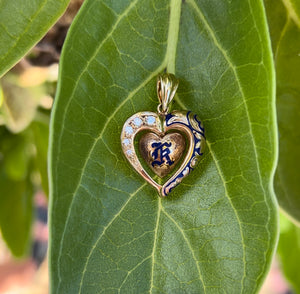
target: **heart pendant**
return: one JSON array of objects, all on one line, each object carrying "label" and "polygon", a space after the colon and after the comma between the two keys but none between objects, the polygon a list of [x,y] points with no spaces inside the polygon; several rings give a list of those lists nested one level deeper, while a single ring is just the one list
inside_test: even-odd
[{"label": "heart pendant", "polygon": [[[192,171],[197,164],[203,151],[205,143],[204,129],[198,117],[190,111],[174,111],[169,114],[168,107],[175,94],[178,85],[178,81],[173,74],[165,74],[158,77],[157,88],[158,96],[160,103],[158,107],[158,113],[146,111],[137,113],[131,116],[124,124],[121,135],[121,141],[122,149],[126,157],[135,170],[149,183],[156,188],[161,197],[167,196],[171,191],[175,187]],[[137,134],[142,133],[139,142],[139,151],[141,156],[145,162],[155,174],[162,178],[168,175],[170,172],[175,171],[163,185],[158,184],[147,172],[140,161],[135,149],[135,141]],[[181,165],[177,165],[181,160]]]}]

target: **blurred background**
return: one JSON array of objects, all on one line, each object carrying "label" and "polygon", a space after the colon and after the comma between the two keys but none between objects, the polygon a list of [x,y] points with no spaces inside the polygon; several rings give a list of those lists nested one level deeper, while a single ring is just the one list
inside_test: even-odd
[{"label": "blurred background", "polygon": [[47,218],[48,196],[47,167],[47,159],[50,113],[56,89],[58,74],[58,63],[62,47],[66,34],[73,19],[84,0],[72,0],[66,12],[41,41],[13,68],[0,80],[0,229],[0,293],[14,293],[43,294],[48,293],[48,272],[47,255],[48,235]]},{"label": "blurred background", "polygon": [[[0,88],[0,228],[0,294],[48,294],[48,275],[47,252],[48,236],[47,217],[48,195],[47,170],[47,155],[50,113],[55,93],[58,75],[58,63],[62,47],[67,31],[83,0],[72,0],[66,12],[56,24],[38,44],[31,50],[29,54],[1,79]],[[291,294],[297,292],[292,292],[282,273],[280,257],[276,257],[268,277],[261,291],[262,294]]]}]

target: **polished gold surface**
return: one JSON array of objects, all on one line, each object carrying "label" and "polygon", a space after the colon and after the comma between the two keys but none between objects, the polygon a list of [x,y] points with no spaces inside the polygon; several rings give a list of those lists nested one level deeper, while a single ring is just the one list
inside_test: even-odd
[{"label": "polished gold surface", "polygon": [[158,113],[162,115],[166,115],[169,111],[169,105],[173,99],[177,90],[179,82],[177,78],[172,74],[168,74],[164,73],[166,74],[159,75],[157,79],[157,93],[160,104],[158,106]]},{"label": "polished gold surface", "polygon": [[144,159],[147,164],[159,177],[163,178],[173,170],[179,161],[185,149],[185,138],[181,134],[176,132],[177,133],[171,133],[164,135],[159,136],[153,133],[147,133],[142,136],[139,142],[139,150],[141,155]]}]

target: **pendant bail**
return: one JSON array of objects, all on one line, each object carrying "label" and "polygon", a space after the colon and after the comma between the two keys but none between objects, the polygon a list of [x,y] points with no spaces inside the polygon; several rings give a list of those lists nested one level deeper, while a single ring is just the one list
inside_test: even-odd
[{"label": "pendant bail", "polygon": [[169,105],[173,99],[175,95],[176,91],[178,87],[179,81],[175,76],[175,75],[167,73],[166,73],[159,75],[157,79],[157,93],[160,104],[158,106],[158,113],[161,115],[166,115],[168,112]]}]

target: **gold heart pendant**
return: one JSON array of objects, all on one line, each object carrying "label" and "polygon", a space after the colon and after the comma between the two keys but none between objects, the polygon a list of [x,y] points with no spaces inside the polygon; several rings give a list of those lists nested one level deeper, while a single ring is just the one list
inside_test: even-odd
[{"label": "gold heart pendant", "polygon": [[[190,111],[173,111],[169,113],[168,108],[170,103],[173,99],[178,86],[178,81],[173,74],[165,74],[158,77],[157,88],[158,96],[160,103],[158,106],[158,113],[150,112],[146,111],[137,113],[130,117],[124,124],[121,135],[121,143],[123,152],[130,163],[139,174],[159,192],[160,196],[167,196],[171,191],[175,187],[194,169],[198,162],[203,151],[205,143],[204,129],[198,117]],[[162,178],[177,168],[177,169],[163,185],[158,184],[148,173],[140,162],[135,149],[135,137],[141,132],[143,133],[139,141],[139,151],[141,156],[145,161],[153,172]],[[180,160],[181,164],[177,167]]]}]

